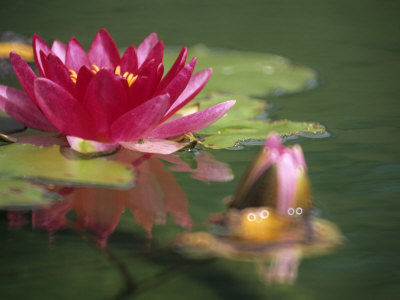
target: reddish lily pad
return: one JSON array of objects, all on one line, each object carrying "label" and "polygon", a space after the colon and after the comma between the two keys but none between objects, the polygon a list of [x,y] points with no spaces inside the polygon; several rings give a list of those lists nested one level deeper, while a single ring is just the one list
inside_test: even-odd
[{"label": "reddish lily pad", "polygon": [[58,146],[44,147],[38,147],[33,145],[16,143],[9,145],[0,147],[0,156],[3,162],[0,166],[0,177],[9,179],[12,178],[33,179],[48,183],[57,183],[72,186],[80,185],[91,186],[97,186],[117,188],[128,188],[133,186],[134,172],[132,167],[121,163],[109,160],[103,157],[91,158],[85,158],[79,157],[67,158],[62,155]]}]

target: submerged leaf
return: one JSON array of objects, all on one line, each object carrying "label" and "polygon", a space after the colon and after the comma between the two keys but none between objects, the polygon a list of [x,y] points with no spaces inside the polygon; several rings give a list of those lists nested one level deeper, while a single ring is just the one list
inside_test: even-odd
[{"label": "submerged leaf", "polygon": [[103,157],[89,159],[80,157],[67,158],[63,156],[58,146],[44,147],[38,147],[27,144],[19,144],[18,143],[0,147],[0,155],[2,162],[0,165],[0,177],[7,178],[13,178],[36,179],[44,182],[57,183],[67,185],[82,185],[89,186],[91,185],[118,188],[127,188],[132,186],[134,177],[133,168],[127,165],[117,162],[108,160]]}]

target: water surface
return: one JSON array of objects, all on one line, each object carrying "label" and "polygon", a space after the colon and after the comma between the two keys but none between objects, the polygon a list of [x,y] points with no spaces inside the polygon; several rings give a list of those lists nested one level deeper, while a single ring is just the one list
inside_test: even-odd
[{"label": "water surface", "polygon": [[[275,105],[269,115],[275,119],[317,121],[327,126],[331,136],[323,139],[299,138],[289,143],[300,143],[304,150],[320,216],[336,223],[347,238],[345,245],[330,255],[304,260],[301,265],[297,282],[292,286],[266,286],[259,282],[253,265],[219,259],[200,262],[185,260],[167,251],[166,245],[181,229],[170,221],[167,226],[155,226],[150,249],[142,246],[147,243],[145,231],[136,225],[130,214],[124,214],[116,230],[110,237],[107,250],[101,250],[70,230],[57,232],[53,238],[47,232],[31,230],[29,226],[9,232],[5,213],[1,213],[1,299],[109,299],[115,297],[145,299],[205,299],[373,299],[394,297],[399,291],[398,253],[399,209],[399,105],[398,70],[400,66],[400,49],[398,12],[400,8],[399,1],[256,1],[185,1],[181,0],[119,1],[111,4],[107,1],[86,2],[28,1],[3,1],[0,13],[0,31],[12,30],[28,36],[35,32],[49,40],[57,38],[65,41],[74,34],[87,48],[98,28],[106,27],[119,45],[136,44],[154,30],[169,45],[189,45],[203,43],[209,46],[279,54],[316,69],[320,75],[319,87],[302,93],[277,97],[265,97]],[[236,177],[232,182],[207,184],[195,180],[183,173],[175,173],[190,202],[189,212],[195,222],[204,221],[211,212],[223,210],[222,199],[232,193],[239,177],[258,150],[257,145],[240,151],[211,151],[217,159],[230,164]],[[128,286],[131,278],[137,286]]]}]

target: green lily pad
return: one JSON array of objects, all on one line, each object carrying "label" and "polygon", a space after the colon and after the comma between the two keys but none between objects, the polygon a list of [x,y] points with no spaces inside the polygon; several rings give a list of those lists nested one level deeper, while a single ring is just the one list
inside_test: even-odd
[{"label": "green lily pad", "polygon": [[116,188],[128,188],[133,186],[134,172],[132,167],[119,162],[111,161],[103,157],[92,158],[72,157],[65,158],[60,151],[60,147],[56,146],[46,147],[38,147],[33,145],[16,143],[0,147],[0,156],[1,160],[0,169],[0,178],[12,178],[33,179],[48,183],[53,183],[71,186],[81,185],[90,186],[98,186]]},{"label": "green lily pad", "polygon": [[295,122],[285,120],[268,122],[259,120],[251,121],[244,121],[239,123],[235,126],[221,128],[219,131],[202,139],[202,144],[208,148],[219,149],[232,147],[236,146],[239,142],[250,140],[264,140],[270,132],[274,131],[281,135],[287,136],[290,135],[296,135],[301,132],[320,133],[325,131],[325,128],[321,125],[317,123]]},{"label": "green lily pad", "polygon": [[[198,70],[213,67],[213,74],[203,90],[204,95],[210,92],[228,92],[234,94],[239,94],[257,96],[264,96],[272,94],[294,93],[315,86],[317,81],[317,74],[315,70],[305,66],[295,64],[288,59],[281,56],[264,53],[245,52],[219,49],[210,49],[202,45],[198,45],[189,49],[189,55],[198,57],[196,68]],[[165,58],[167,65],[173,62],[177,56],[177,52],[171,51],[166,53]]]},{"label": "green lily pad", "polygon": [[[300,133],[306,133],[315,134],[325,132],[325,127],[318,123],[306,122],[297,122],[285,120],[275,121],[265,120],[265,116],[260,119],[253,119],[259,116],[265,110],[266,102],[242,96],[233,96],[237,101],[235,105],[226,115],[216,122],[198,132],[201,137],[201,141],[203,145],[209,148],[218,149],[233,147],[238,145],[238,143],[249,140],[264,140],[272,130],[284,136],[292,135],[296,135]],[[214,94],[211,99],[200,101],[199,108],[201,110],[227,99],[226,96]]]},{"label": "green lily pad", "polygon": [[47,191],[44,187],[22,180],[16,180],[13,179],[9,180],[0,180],[0,208],[24,208],[28,207],[31,208],[37,206],[47,205],[60,198],[57,194],[51,193]]},{"label": "green lily pad", "polygon": [[214,134],[218,132],[221,128],[228,127],[232,127],[237,126],[240,122],[247,121],[261,115],[265,110],[267,106],[267,102],[260,100],[244,96],[238,95],[230,95],[228,96],[214,93],[210,95],[210,97],[200,100],[198,104],[198,110],[202,110],[227,100],[236,100],[235,104],[222,118],[210,125],[197,132],[203,134]]},{"label": "green lily pad", "polygon": [[[294,93],[315,86],[317,79],[317,73],[312,69],[305,66],[296,65],[286,58],[277,55],[216,49],[211,50],[202,45],[189,48],[189,54],[198,58],[196,69],[213,68],[213,74],[203,91],[201,95],[211,95],[207,101],[200,101],[200,110],[232,98],[237,101],[234,107],[223,117],[218,121],[199,131],[203,145],[210,148],[219,149],[237,146],[239,142],[251,140],[264,140],[272,130],[285,136],[303,133],[315,134],[325,132],[325,128],[318,123],[304,122],[296,122],[284,120],[278,121],[267,120],[262,114],[267,106],[266,102],[250,98],[255,96],[264,97],[271,94]],[[177,52],[167,52],[166,57],[167,64],[172,62],[177,56]]]}]

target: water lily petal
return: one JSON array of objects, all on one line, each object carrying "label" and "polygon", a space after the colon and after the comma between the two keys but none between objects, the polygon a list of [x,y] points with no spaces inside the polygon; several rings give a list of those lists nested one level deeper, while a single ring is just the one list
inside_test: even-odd
[{"label": "water lily petal", "polygon": [[82,66],[85,66],[90,67],[90,62],[88,57],[85,51],[76,38],[73,38],[69,41],[66,52],[65,64],[68,69],[72,69],[76,72],[78,72]]},{"label": "water lily petal", "polygon": [[72,94],[74,93],[75,87],[74,83],[73,82],[70,77],[68,70],[62,62],[57,56],[53,54],[48,54],[46,64],[44,64],[45,71],[46,75],[47,78],[58,84]]},{"label": "water lily petal", "polygon": [[279,134],[275,132],[273,132],[269,134],[264,144],[264,148],[267,149],[275,149],[280,153],[285,150],[285,146],[281,144],[281,139]]},{"label": "water lily petal", "polygon": [[84,98],[82,103],[91,114],[95,126],[99,132],[103,132],[109,134],[109,128],[110,124],[127,110],[127,102],[126,93],[121,81],[120,78],[107,69],[101,69],[94,77],[87,88]]},{"label": "water lily petal", "polygon": [[156,82],[159,83],[163,75],[164,70],[164,66],[162,62],[157,66],[156,77]]},{"label": "water lily petal", "polygon": [[96,139],[96,133],[93,127],[93,122],[91,117],[82,105],[68,92],[60,86],[53,82],[45,78],[39,78],[35,80],[34,85],[35,94],[41,109],[49,121],[62,133],[66,135],[70,135],[92,140]]},{"label": "water lily petal", "polygon": [[42,66],[43,77],[46,77],[47,76],[46,71],[47,59],[47,55],[42,51],[40,51],[39,54]]},{"label": "water lily petal", "polygon": [[84,66],[82,66],[79,71],[77,77],[77,79],[75,87],[75,93],[77,100],[82,101],[86,92],[88,86],[94,75],[88,67]]},{"label": "water lily petal", "polygon": [[136,75],[138,72],[138,66],[137,55],[135,47],[132,45],[127,48],[121,59],[120,65],[121,69],[121,74],[123,74],[126,72],[132,73]]},{"label": "water lily petal", "polygon": [[34,33],[32,42],[34,54],[34,58],[40,74],[42,76],[44,76],[43,64],[42,63],[42,58],[40,54],[41,50],[43,52],[46,57],[50,52],[51,54],[51,50],[45,42],[36,34],[35,35]]},{"label": "water lily petal", "polygon": [[13,67],[15,73],[18,79],[29,98],[35,103],[36,103],[36,99],[34,93],[33,87],[33,83],[34,81],[37,77],[33,70],[30,67],[19,55],[14,52],[10,52],[10,60]]},{"label": "water lily petal", "polygon": [[105,29],[101,29],[96,35],[94,40],[91,45],[88,55],[91,63],[96,65],[101,68],[102,67],[108,68],[114,70],[117,65],[118,65],[120,61],[120,57],[119,52],[114,42],[108,33]]},{"label": "water lily petal", "polygon": [[186,61],[187,55],[187,48],[183,47],[181,51],[173,65],[168,72],[164,77],[160,83],[158,87],[158,91],[159,89],[160,91],[166,87],[174,78],[181,70],[184,66]]},{"label": "water lily petal", "polygon": [[113,123],[111,127],[112,137],[114,141],[136,141],[143,137],[156,126],[164,114],[168,106],[169,98],[169,94],[164,94],[151,99],[139,106],[126,113]]},{"label": "water lily petal", "polygon": [[155,91],[159,82],[161,72],[159,72],[155,60],[152,60],[151,63],[146,63],[146,66],[145,66],[139,70],[139,74],[137,79],[132,86],[128,89],[128,98],[129,108],[133,108],[138,106],[147,101],[147,99],[151,98]]},{"label": "water lily petal", "polygon": [[218,120],[220,118],[235,104],[236,100],[230,100],[218,104],[203,110],[190,115],[185,116],[180,118],[163,124],[155,128],[148,137],[155,138],[164,138],[178,136],[189,132],[193,132],[203,128]]},{"label": "water lily petal", "polygon": [[197,58],[193,58],[171,81],[160,93],[162,94],[167,92],[170,96],[170,103],[173,103],[178,97],[180,95],[187,85],[190,79],[194,69],[196,62]]},{"label": "water lily petal", "polygon": [[119,146],[117,143],[104,143],[90,140],[86,140],[78,137],[70,136],[66,136],[67,140],[72,149],[81,153],[86,153],[84,154],[90,153],[105,152],[113,149]]},{"label": "water lily petal", "polygon": [[284,153],[279,159],[277,163],[277,170],[278,188],[277,211],[282,214],[286,214],[288,210],[291,206],[293,208],[297,183],[297,168],[293,160],[293,157],[288,153]]},{"label": "water lily petal", "polygon": [[2,110],[16,120],[28,127],[40,130],[47,131],[58,131],[54,127],[46,118],[43,114],[27,95],[23,92],[17,89],[1,85],[0,86],[0,109]]},{"label": "water lily petal", "polygon": [[152,60],[155,60],[157,64],[161,63],[163,59],[164,51],[164,44],[162,41],[158,41],[156,45],[152,48],[146,59],[140,67],[141,68],[145,66],[146,64]]},{"label": "water lily petal", "polygon": [[292,149],[292,155],[295,161],[296,165],[302,167],[306,169],[307,168],[304,156],[302,149],[299,145],[294,145]]},{"label": "water lily petal", "polygon": [[55,40],[52,45],[51,50],[53,54],[55,54],[65,65],[65,60],[66,56],[67,46],[63,43],[57,40]]},{"label": "water lily petal", "polygon": [[187,143],[179,143],[174,141],[162,139],[144,139],[140,142],[121,142],[120,144],[125,148],[136,151],[149,153],[166,154],[170,154],[175,152],[183,148],[189,144]]},{"label": "water lily petal", "polygon": [[186,87],[183,91],[175,101],[170,107],[167,113],[163,119],[163,121],[167,119],[193,99],[203,88],[211,76],[212,70],[213,69],[209,68],[198,72],[191,77]]},{"label": "water lily petal", "polygon": [[158,41],[158,37],[156,33],[152,33],[147,37],[145,38],[143,42],[139,45],[137,49],[138,65],[140,67],[146,59],[148,55],[152,49],[157,43]]}]

